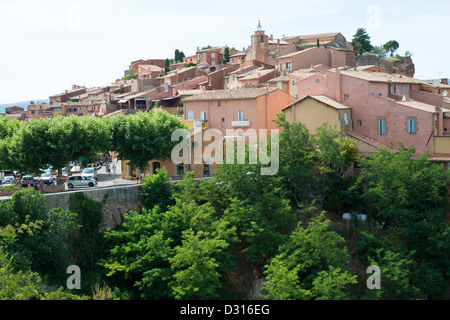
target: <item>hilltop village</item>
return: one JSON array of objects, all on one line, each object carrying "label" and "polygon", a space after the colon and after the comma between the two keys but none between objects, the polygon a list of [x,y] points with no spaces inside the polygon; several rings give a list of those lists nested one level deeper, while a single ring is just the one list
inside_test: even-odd
[{"label": "hilltop village", "polygon": [[[251,39],[249,47],[242,51],[226,46],[197,48],[194,54],[185,56],[176,50],[177,59],[142,59],[131,62],[123,77],[106,86],[90,88],[74,85],[72,89],[49,97],[49,103],[31,103],[27,109],[12,106],[5,109],[9,118],[25,121],[67,115],[110,117],[121,113],[130,114],[152,110],[164,110],[181,118],[192,128],[201,127],[220,130],[224,134],[229,129],[245,131],[249,129],[275,129],[276,114],[285,113],[287,122],[302,122],[313,134],[319,125],[325,122],[339,130],[343,136],[355,140],[361,156],[375,152],[377,148],[384,147],[394,150],[398,148],[401,141],[407,149],[414,145],[417,155],[431,151],[430,161],[441,163],[447,168],[450,161],[450,100],[447,96],[450,87],[446,78],[438,81],[425,81],[414,78],[414,65],[408,55],[390,63],[376,57],[363,57],[357,54],[352,46],[340,32],[321,34],[292,36],[276,39],[271,35],[267,35],[259,24]],[[170,164],[163,164],[172,176],[179,176],[186,168]],[[213,175],[211,168],[207,166],[195,172],[197,178]],[[129,168],[124,162],[123,176],[137,175],[136,168]],[[161,167],[161,161],[156,161],[153,170]]]},{"label": "hilltop village", "polygon": [[[240,51],[230,45],[198,47],[188,56],[175,49],[175,59],[143,59],[131,62],[121,78],[106,86],[91,88],[74,85],[72,89],[49,97],[49,103],[32,103],[25,109],[11,105],[0,119],[0,164],[5,177],[0,203],[0,299],[25,300],[201,300],[232,301],[271,300],[434,300],[450,298],[450,192],[450,86],[447,79],[427,81],[414,78],[415,68],[410,55],[392,55],[399,43],[390,39],[384,56],[362,50],[361,42],[347,40],[340,32],[275,38],[258,25],[247,48]],[[203,309],[170,306],[158,303],[167,314],[206,314]],[[251,137],[264,138],[274,130],[278,135],[278,144],[251,144]],[[257,303],[240,310],[252,315],[265,311]],[[259,159],[239,163],[239,157],[258,150]],[[43,172],[39,188],[32,174]],[[276,172],[262,173],[277,162]],[[173,138],[182,130],[182,142]],[[228,153],[239,139],[242,143]],[[22,181],[15,181],[18,169]],[[84,168],[74,161],[81,158]]]}]

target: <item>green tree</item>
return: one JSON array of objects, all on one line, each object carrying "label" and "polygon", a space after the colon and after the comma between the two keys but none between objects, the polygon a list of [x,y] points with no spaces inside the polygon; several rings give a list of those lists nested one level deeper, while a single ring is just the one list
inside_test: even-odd
[{"label": "green tree", "polygon": [[5,138],[11,137],[22,127],[23,123],[23,122],[20,121],[15,119],[14,120],[10,120],[7,115],[4,115],[0,117],[0,140],[7,139]]},{"label": "green tree", "polygon": [[[450,227],[445,219],[448,202],[447,197],[450,184],[449,173],[442,170],[442,165],[433,164],[428,161],[429,154],[415,156],[413,147],[406,149],[401,146],[397,152],[381,149],[375,154],[366,159],[361,159],[362,170],[360,175],[350,190],[358,189],[361,194],[362,205],[366,208],[366,213],[389,232],[388,240],[375,235],[365,240],[365,255],[373,254],[374,250],[377,246],[376,242],[384,243],[383,247],[387,250],[395,249],[401,253],[414,252],[412,259],[418,264],[413,266],[418,279],[425,278],[419,274],[426,274],[430,279],[429,284],[437,282],[431,279],[442,278],[448,287],[448,274],[450,274]],[[442,288],[420,285],[416,281],[416,286],[422,290],[424,295],[436,297],[436,292],[443,292]],[[429,272],[423,273],[424,265]]]},{"label": "green tree", "polygon": [[27,231],[18,232],[16,237],[10,241],[3,242],[3,245],[7,252],[15,257],[14,261],[16,267],[22,270],[26,270],[29,268],[42,274],[48,275],[52,277],[65,274],[65,270],[71,261],[70,257],[72,252],[68,246],[68,236],[78,228],[75,222],[76,214],[59,208],[53,209],[48,212],[44,196],[33,189],[29,188],[17,192],[11,197],[10,201],[0,204],[0,211],[2,214],[0,221],[0,227],[12,226],[31,225],[33,229],[27,228]]},{"label": "green tree", "polygon": [[164,67],[166,75],[169,71],[170,73],[170,60],[167,58],[165,61],[165,67]]},{"label": "green tree", "polygon": [[122,76],[122,80],[128,80],[137,79],[138,75],[138,73],[134,73],[132,69],[128,70],[124,76],[123,78]]},{"label": "green tree", "polygon": [[369,257],[369,261],[371,265],[375,265],[380,268],[381,284],[381,288],[378,290],[373,290],[368,294],[369,298],[373,294],[377,299],[384,300],[414,300],[420,298],[420,290],[413,285],[411,281],[411,267],[412,261],[408,258],[401,257],[401,254],[387,250],[379,249],[374,257]]},{"label": "green tree", "polygon": [[25,125],[17,132],[11,145],[9,157],[14,158],[19,169],[33,173],[39,173],[42,168],[51,166],[60,172],[63,167],[70,169],[70,161],[77,160],[83,157],[89,157],[97,153],[109,150],[110,142],[109,130],[105,130],[104,124],[99,118],[85,117],[80,117],[73,115],[69,116],[31,121]]},{"label": "green tree", "polygon": [[390,40],[383,46],[385,50],[390,52],[390,56],[393,57],[393,53],[399,48],[399,43],[395,40]]},{"label": "green tree", "polygon": [[288,193],[287,196],[295,203],[299,203],[303,202],[308,203],[314,199],[313,186],[314,179],[311,171],[315,164],[316,149],[311,139],[310,134],[304,124],[300,123],[291,123],[286,120],[286,114],[278,114],[277,124],[277,128],[284,128],[280,134],[279,155],[279,161],[280,165],[279,174]]},{"label": "green tree", "polygon": [[170,284],[173,294],[176,299],[190,300],[197,299],[214,299],[218,298],[221,287],[220,262],[216,260],[217,253],[227,249],[230,245],[226,240],[219,238],[212,238],[208,233],[204,234],[202,231],[195,233],[190,229],[183,232],[183,244],[175,248],[175,256],[170,260],[172,269],[176,271]]},{"label": "green tree", "polygon": [[[343,268],[349,256],[347,250],[344,246],[344,239],[335,232],[329,230],[330,220],[326,219],[323,212],[317,217],[313,218],[305,229],[300,222],[297,227],[291,234],[286,242],[280,245],[279,254],[270,260],[265,268],[266,282],[264,286],[267,298],[277,299],[281,298],[286,299],[297,299],[302,298],[309,299],[314,287],[314,280],[320,277],[316,282],[315,291],[318,296],[327,296],[324,288],[318,289],[322,286],[325,276],[319,272],[326,270],[333,271],[329,267]],[[286,276],[289,280],[290,284],[287,291],[289,295],[280,291],[278,284]],[[343,283],[347,284],[352,282],[345,275]],[[343,288],[339,285],[339,291]],[[328,290],[334,290],[332,287]]]},{"label": "green tree", "polygon": [[373,46],[372,52],[377,56],[377,57],[382,58],[386,57],[387,52],[383,45],[379,46]]},{"label": "green tree", "polygon": [[223,64],[227,64],[229,63],[230,51],[229,47],[227,45],[224,49]]},{"label": "green tree", "polygon": [[[145,299],[196,299],[217,297],[221,289],[221,274],[234,265],[231,249],[233,245],[237,241],[235,228],[226,220],[219,216],[213,206],[208,203],[198,205],[194,200],[185,201],[177,197],[188,192],[181,190],[175,196],[175,204],[162,212],[159,207],[155,207],[151,210],[143,209],[142,214],[132,212],[125,215],[122,226],[105,234],[112,246],[109,257],[103,262],[103,266],[109,271],[108,276],[116,283],[120,283],[135,296],[139,296]],[[182,184],[181,189],[188,187]]]},{"label": "green tree", "polygon": [[[291,230],[296,217],[284,190],[282,177],[277,175],[260,175],[262,163],[250,164],[237,164],[237,151],[236,150],[234,164],[222,164],[216,171],[216,178],[224,187],[228,205],[224,212],[225,217],[237,228],[241,240],[248,245],[243,251],[250,261],[263,265],[267,259],[276,254],[279,244]],[[245,151],[245,158],[249,160],[249,150],[248,145]]]},{"label": "green tree", "polygon": [[[63,290],[62,287],[55,291],[50,291],[38,273],[32,271],[28,269],[20,270],[16,269],[15,256],[7,254],[1,244],[0,245],[0,300],[88,300],[88,296],[79,296]],[[24,232],[31,233],[36,228],[32,224],[23,224],[18,227],[13,227],[9,225],[3,228],[0,227],[0,243],[5,239],[14,239]]]},{"label": "green tree", "polygon": [[166,211],[167,207],[175,203],[174,202],[172,191],[173,187],[170,177],[168,178],[166,169],[157,170],[157,174],[151,175],[146,175],[143,184],[141,188],[142,190],[141,194],[143,198],[146,208],[150,210],[157,206],[159,207],[161,211]]},{"label": "green tree", "polygon": [[362,55],[362,53],[367,52],[372,52],[372,48],[373,48],[370,42],[370,37],[367,32],[366,29],[362,28],[358,28],[354,36],[353,37],[351,44],[352,44],[356,52]]},{"label": "green tree", "polygon": [[147,167],[149,160],[156,159],[162,160],[167,159],[171,156],[172,149],[176,146],[178,142],[171,141],[172,133],[177,129],[184,129],[187,127],[175,116],[171,115],[164,111],[157,112],[145,113],[141,112],[131,115],[126,116],[122,114],[106,119],[106,125],[112,138],[111,147],[110,149],[118,153],[118,158],[122,160],[128,160],[131,165],[142,169]]},{"label": "green tree", "polygon": [[320,271],[317,276],[313,281],[312,294],[316,300],[349,300],[348,291],[348,287],[357,283],[357,275],[352,275],[347,271],[341,271],[343,270],[330,265],[329,270],[325,271]]}]

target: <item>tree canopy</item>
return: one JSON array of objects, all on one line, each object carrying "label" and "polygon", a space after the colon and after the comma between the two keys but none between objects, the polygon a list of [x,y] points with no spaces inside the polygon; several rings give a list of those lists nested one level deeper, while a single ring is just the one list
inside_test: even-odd
[{"label": "tree canopy", "polygon": [[397,50],[399,49],[399,43],[395,40],[390,40],[383,46],[385,50],[390,52],[390,56],[393,57],[393,53]]},{"label": "tree canopy", "polygon": [[361,55],[365,52],[371,52],[373,47],[372,46],[370,41],[370,37],[367,32],[366,29],[362,28],[358,28],[351,42],[356,52],[360,54]]}]

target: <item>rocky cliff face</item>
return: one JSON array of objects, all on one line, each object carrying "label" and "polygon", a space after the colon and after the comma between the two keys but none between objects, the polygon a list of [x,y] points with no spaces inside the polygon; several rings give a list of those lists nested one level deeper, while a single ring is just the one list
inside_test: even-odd
[{"label": "rocky cliff face", "polygon": [[356,66],[375,65],[384,68],[388,73],[392,73],[405,75],[410,77],[414,77],[415,71],[415,67],[411,57],[407,56],[403,57],[394,57],[380,58],[376,56],[359,56],[359,55],[355,57],[355,62]]}]

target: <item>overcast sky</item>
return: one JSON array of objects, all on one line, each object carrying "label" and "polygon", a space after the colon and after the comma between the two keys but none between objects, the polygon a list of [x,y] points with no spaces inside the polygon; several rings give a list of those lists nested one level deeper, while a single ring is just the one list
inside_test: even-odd
[{"label": "overcast sky", "polygon": [[209,45],[220,46],[227,45],[241,50],[250,45],[250,37],[256,29],[259,18],[266,34],[279,38],[286,36],[333,32],[341,32],[350,42],[357,28],[363,27],[368,31],[373,45],[380,45],[394,39],[400,43],[399,53],[403,55],[406,50],[411,51],[416,70],[415,78],[431,79],[450,76],[450,66],[447,16],[450,11],[450,0],[410,1],[322,0],[311,1],[295,0],[276,1],[272,0],[238,0],[218,1],[212,0],[170,1],[136,0],[129,1],[107,0],[54,0],[0,0],[0,104],[45,98],[71,88],[72,84],[83,85],[90,87],[110,84],[121,77],[132,61],[140,59],[158,59],[173,58],[175,49],[183,51],[186,56],[194,54],[197,47]]}]

